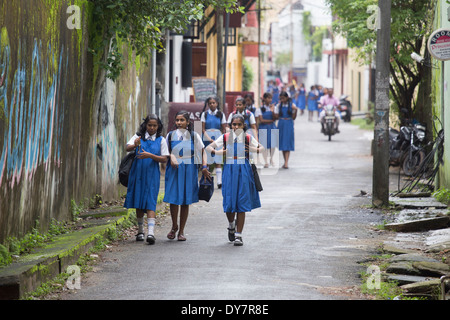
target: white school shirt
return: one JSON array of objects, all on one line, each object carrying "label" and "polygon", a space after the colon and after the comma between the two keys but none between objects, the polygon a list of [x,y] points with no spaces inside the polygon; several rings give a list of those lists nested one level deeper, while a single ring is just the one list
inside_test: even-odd
[{"label": "white school shirt", "polygon": [[[217,114],[218,110],[217,108],[214,112],[209,109],[205,112],[208,112],[209,115],[214,116]],[[221,124],[225,124],[227,123],[226,120],[225,115],[222,111],[222,117]],[[202,112],[201,117],[201,122],[206,122],[205,114],[206,113]]]},{"label": "white school shirt", "polygon": [[[253,113],[249,111],[250,112],[249,121],[250,125],[256,124],[255,115]],[[244,110],[242,113],[236,110],[236,114],[239,114],[245,117],[247,110]],[[232,116],[233,118],[234,113],[230,113],[228,120],[228,124],[231,124]]]},{"label": "white school shirt", "polygon": [[[261,108],[257,108],[255,112],[255,117],[257,117],[262,116],[262,112]],[[278,108],[278,106],[274,106],[274,114],[278,114],[279,113]],[[266,110],[270,110],[270,106],[266,106]]]},{"label": "white school shirt", "polygon": [[[188,130],[184,130],[184,132],[179,129],[177,129],[171,134],[173,134],[172,139],[172,141],[180,141],[181,136],[182,138],[183,136],[182,141],[189,140],[191,139],[190,134]],[[194,137],[194,147],[200,155],[204,146],[203,142],[199,134],[193,131]],[[169,136],[170,132],[169,132],[166,137],[167,143],[169,140]]]},{"label": "white school shirt", "polygon": [[[237,143],[245,143],[245,133],[241,133],[240,135],[236,136],[235,132],[234,131],[230,131],[229,138],[228,136],[229,141],[233,140],[237,137]],[[217,150],[221,150],[223,147],[223,136],[225,135],[221,135],[216,141],[215,139],[216,148]],[[257,148],[259,144],[258,143],[256,139],[252,136],[250,134],[250,141],[249,146],[256,148]]]},{"label": "white school shirt", "polygon": [[[166,139],[163,137],[161,137],[161,156],[168,156],[170,155],[168,149]],[[156,139],[156,134],[150,136],[150,135],[147,131],[145,134],[145,139],[148,140],[155,141]],[[138,137],[136,134],[127,142],[127,145],[134,145],[135,141]]]}]

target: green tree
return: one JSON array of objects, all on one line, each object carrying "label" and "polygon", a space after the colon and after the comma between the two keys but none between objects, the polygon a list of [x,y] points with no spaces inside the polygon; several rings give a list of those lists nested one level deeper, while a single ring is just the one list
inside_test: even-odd
[{"label": "green tree", "polygon": [[[390,70],[391,77],[390,92],[393,104],[398,110],[406,109],[409,116],[413,116],[415,109],[415,100],[419,84],[426,86],[430,84],[422,81],[427,71],[425,66],[415,62],[411,59],[411,53],[415,52],[426,56],[426,42],[431,31],[434,14],[436,0],[392,0],[391,13],[391,23]],[[374,61],[376,49],[376,29],[368,28],[376,23],[376,14],[377,0],[327,0],[336,19],[333,23],[333,30],[346,37],[349,48],[355,48],[358,55],[357,59],[363,63],[370,63]],[[427,107],[421,104],[420,108]]]},{"label": "green tree", "polygon": [[248,60],[243,59],[243,65],[242,63],[243,69],[242,86],[242,90],[245,91],[250,91],[254,76],[254,75],[251,64],[247,61]]},{"label": "green tree", "polygon": [[163,44],[164,30],[169,30],[177,32],[183,32],[191,21],[202,19],[205,9],[210,6],[231,12],[243,9],[237,6],[236,0],[186,0],[182,1],[168,0],[91,0],[93,11],[94,36],[90,44],[91,51],[102,68],[106,69],[108,77],[115,80],[123,69],[122,60],[122,43],[126,43],[131,49],[147,63],[153,49],[162,50]]}]

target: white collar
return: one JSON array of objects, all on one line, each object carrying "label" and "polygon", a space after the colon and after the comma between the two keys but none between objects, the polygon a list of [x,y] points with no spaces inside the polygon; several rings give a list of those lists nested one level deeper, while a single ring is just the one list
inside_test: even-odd
[{"label": "white collar", "polygon": [[156,139],[156,134],[150,135],[147,131],[145,134],[145,139],[148,140],[155,141]]},{"label": "white collar", "polygon": [[213,115],[217,114],[218,110],[217,107],[215,111],[210,111],[212,110],[208,109],[208,113],[212,115]]},{"label": "white collar", "polygon": [[242,141],[243,141],[246,135],[246,132],[243,131],[241,134],[237,135],[236,134],[233,129],[232,131],[231,129],[231,137],[230,137],[233,141],[237,136],[237,140],[241,142]]}]

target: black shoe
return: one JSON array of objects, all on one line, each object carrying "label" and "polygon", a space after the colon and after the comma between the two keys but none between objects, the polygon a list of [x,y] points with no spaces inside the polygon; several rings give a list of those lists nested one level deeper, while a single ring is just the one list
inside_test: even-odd
[{"label": "black shoe", "polygon": [[144,241],[144,233],[138,233],[136,236],[136,241]]},{"label": "black shoe", "polygon": [[242,237],[236,237],[235,241],[234,242],[234,246],[243,246],[243,244]]},{"label": "black shoe", "polygon": [[219,184],[217,185],[218,189],[221,189],[222,184]]},{"label": "black shoe", "polygon": [[231,228],[227,228],[228,230],[228,238],[230,242],[236,241],[235,240],[235,228],[229,229]]},{"label": "black shoe", "polygon": [[145,240],[150,244],[148,245],[152,245],[155,244],[155,240],[156,240],[154,236],[155,235],[147,235],[147,239]]}]

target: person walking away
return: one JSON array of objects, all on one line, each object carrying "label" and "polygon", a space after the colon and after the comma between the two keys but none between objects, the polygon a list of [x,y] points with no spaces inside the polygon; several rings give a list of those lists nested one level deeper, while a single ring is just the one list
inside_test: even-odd
[{"label": "person walking away", "polygon": [[167,161],[169,154],[165,138],[161,136],[163,128],[162,122],[154,113],[145,118],[138,131],[127,143],[126,148],[128,152],[135,150],[137,155],[131,167],[129,176],[126,199],[125,198],[124,208],[135,208],[138,224],[138,233],[136,236],[136,241],[144,241],[144,214],[147,213],[147,225],[148,229],[147,242],[151,245],[155,243],[154,229],[156,216],[155,212],[160,185],[160,168],[159,164]]}]

